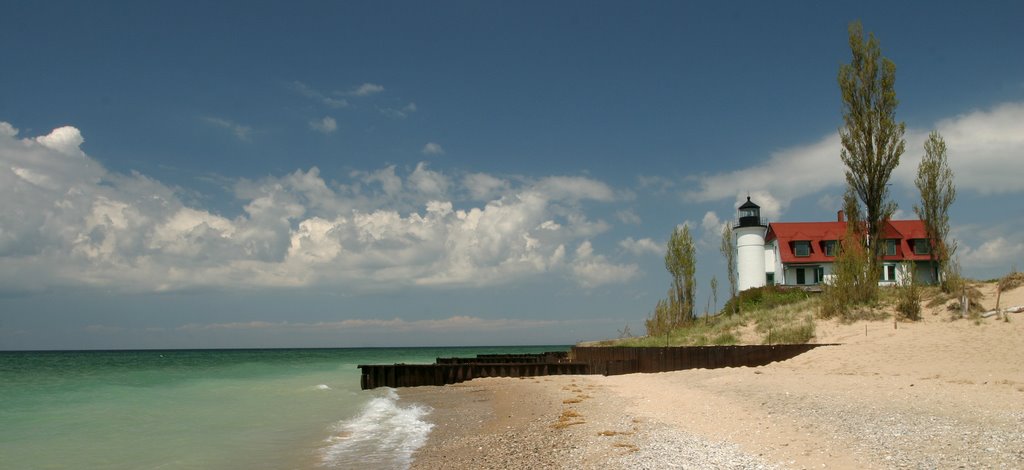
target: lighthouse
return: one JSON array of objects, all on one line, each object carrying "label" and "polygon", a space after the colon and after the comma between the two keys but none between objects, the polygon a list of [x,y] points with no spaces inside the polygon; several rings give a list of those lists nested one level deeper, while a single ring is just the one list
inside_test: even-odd
[{"label": "lighthouse", "polygon": [[738,208],[738,219],[734,229],[737,251],[736,256],[738,280],[737,285],[739,291],[766,285],[765,256],[765,235],[767,227],[765,222],[760,216],[760,207],[751,201],[748,195],[746,202]]}]

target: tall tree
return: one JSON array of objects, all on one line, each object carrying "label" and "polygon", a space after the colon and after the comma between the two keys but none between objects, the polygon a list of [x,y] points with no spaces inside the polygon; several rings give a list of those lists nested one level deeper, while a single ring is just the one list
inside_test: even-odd
[{"label": "tall tree", "polygon": [[842,146],[841,158],[846,167],[845,177],[848,185],[864,205],[864,216],[870,247],[872,273],[880,267],[879,261],[884,245],[879,238],[886,220],[892,215],[897,205],[889,200],[888,183],[892,172],[898,165],[905,148],[905,123],[895,121],[895,110],[898,104],[894,88],[896,66],[890,59],[881,56],[878,40],[871,33],[865,42],[861,23],[857,21],[849,24],[848,33],[852,57],[850,63],[841,65],[838,76],[842,97],[844,126],[840,130]]},{"label": "tall tree", "polygon": [[668,242],[665,258],[665,266],[673,278],[672,289],[669,294],[676,296],[675,302],[679,309],[674,314],[674,323],[679,324],[693,320],[693,315],[695,295],[695,267],[696,263],[694,243],[688,227],[685,224],[682,228],[676,227],[673,231]]},{"label": "tall tree", "polygon": [[[735,298],[737,289],[737,267],[735,261],[735,246],[733,240],[733,232],[731,226],[726,224],[722,231],[721,238],[720,251],[726,261],[727,267],[727,276],[730,288],[729,292],[731,301]],[[726,303],[733,306],[733,310],[728,313],[735,313],[738,302]]]},{"label": "tall tree", "polygon": [[918,167],[918,172],[915,182],[921,196],[920,205],[914,205],[914,211],[924,223],[930,245],[930,259],[937,266],[936,273],[942,280],[943,289],[948,290],[947,276],[945,270],[946,264],[957,247],[948,240],[949,228],[948,210],[956,197],[956,190],[953,178],[953,173],[948,164],[946,153],[946,145],[942,137],[937,131],[932,131],[924,145],[925,153]]}]

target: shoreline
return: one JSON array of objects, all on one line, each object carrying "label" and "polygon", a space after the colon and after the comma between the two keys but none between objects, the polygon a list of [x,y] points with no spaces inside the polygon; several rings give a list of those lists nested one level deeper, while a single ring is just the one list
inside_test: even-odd
[{"label": "shoreline", "polygon": [[[895,325],[889,320],[843,324],[828,321],[819,328],[818,342],[838,342],[842,346],[818,348],[789,360],[754,368],[696,369],[664,373],[611,376],[558,376],[480,379],[449,386],[400,389],[401,399],[426,404],[434,410],[425,418],[435,425],[424,446],[414,453],[412,468],[572,468],[595,469],[642,468],[1015,468],[1024,467],[1024,369],[1017,365],[1024,352],[1024,315],[1014,313],[1008,323],[994,318],[950,321],[945,314],[925,311],[923,321]],[[1002,294],[1014,304],[1024,303],[1024,288]]]}]

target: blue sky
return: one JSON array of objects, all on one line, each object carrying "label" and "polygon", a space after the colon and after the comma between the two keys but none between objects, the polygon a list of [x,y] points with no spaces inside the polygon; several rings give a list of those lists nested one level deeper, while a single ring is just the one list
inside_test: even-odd
[{"label": "blue sky", "polygon": [[616,336],[625,325],[641,334],[644,319],[669,286],[662,260],[664,242],[676,224],[689,224],[698,241],[698,300],[704,306],[713,275],[725,286],[724,264],[717,250],[719,230],[749,192],[773,221],[832,220],[844,188],[837,133],[841,121],[837,70],[849,58],[846,27],[855,18],[880,39],[883,53],[897,64],[898,118],[907,122],[907,150],[892,182],[901,217],[913,216],[913,178],[927,132],[936,128],[945,136],[960,193],[951,218],[963,271],[976,279],[998,277],[1024,261],[1024,210],[1020,204],[1024,166],[1024,33],[1018,25],[1024,9],[1019,2],[786,3],[740,2],[471,2],[218,2],[2,2],[0,38],[5,50],[0,84],[0,349],[552,344]]}]

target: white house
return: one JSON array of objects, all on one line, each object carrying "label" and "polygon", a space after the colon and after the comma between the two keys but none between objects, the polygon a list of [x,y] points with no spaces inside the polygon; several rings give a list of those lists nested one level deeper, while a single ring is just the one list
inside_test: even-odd
[{"label": "white house", "polygon": [[[791,286],[812,286],[826,282],[832,277],[832,266],[847,225],[842,210],[838,212],[837,220],[829,222],[806,222],[768,223],[760,217],[759,207],[748,198],[739,208],[738,219],[733,229],[736,237],[738,289],[742,290],[772,284]],[[898,284],[907,279],[912,267],[918,282],[933,283],[937,279],[935,263],[929,257],[930,247],[923,222],[919,220],[886,220],[880,242],[885,244],[882,260],[883,268],[879,285]]]}]

